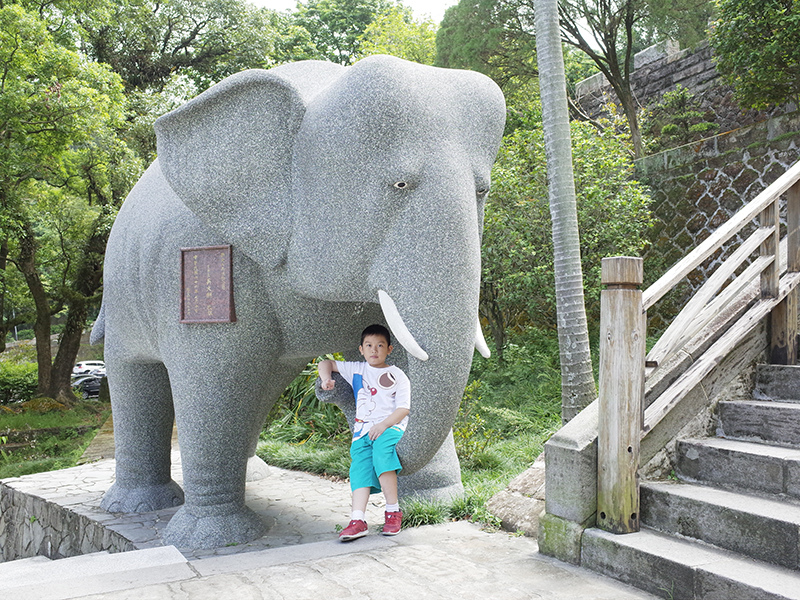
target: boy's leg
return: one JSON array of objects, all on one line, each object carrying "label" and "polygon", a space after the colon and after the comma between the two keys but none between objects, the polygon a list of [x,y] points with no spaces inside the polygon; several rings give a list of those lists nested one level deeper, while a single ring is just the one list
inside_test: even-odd
[{"label": "boy's leg", "polygon": [[365,514],[366,509],[369,499],[371,488],[369,487],[363,487],[353,490],[352,495],[352,508],[353,512],[360,511],[362,515]]},{"label": "boy's leg", "polygon": [[372,467],[372,446],[368,439],[361,438],[352,442],[351,447],[351,462],[350,475],[352,494],[352,508],[351,519],[348,525],[339,535],[340,541],[351,541],[367,535],[368,531],[365,513],[375,476]]},{"label": "boy's leg", "polygon": [[379,481],[384,494],[386,503],[385,522],[383,530],[383,535],[395,535],[401,531],[402,513],[399,508],[397,473],[402,468],[396,453],[395,447],[403,432],[395,429],[388,429],[375,442],[373,457],[376,472],[379,473]]},{"label": "boy's leg", "polygon": [[399,503],[398,492],[397,471],[386,471],[379,476],[379,480],[384,494],[386,505],[394,505]]}]

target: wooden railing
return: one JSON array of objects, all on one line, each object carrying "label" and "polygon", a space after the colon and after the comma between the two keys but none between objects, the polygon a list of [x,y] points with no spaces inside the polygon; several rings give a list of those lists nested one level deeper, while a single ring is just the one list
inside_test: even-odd
[{"label": "wooden railing", "polygon": [[[619,257],[603,259],[602,280],[607,287],[601,294],[601,322],[599,391],[597,523],[599,527],[618,534],[639,530],[639,500],[638,477],[640,441],[660,423],[688,393],[766,317],[771,316],[770,356],[772,364],[795,364],[797,360],[797,337],[798,285],[800,281],[800,166],[798,162],[642,293],[638,288],[643,280],[641,258]],[[645,357],[647,311],[697,267],[722,248],[730,255],[698,289]],[[701,335],[713,320],[718,331],[725,330],[698,356],[692,356],[691,364],[644,409],[645,381],[671,360],[691,341]],[[786,193],[786,236],[780,240],[779,203]],[[754,232],[738,244],[730,242],[757,218],[759,222]],[[720,324],[719,320],[726,312],[731,313],[730,321]],[[744,306],[746,310],[728,310],[732,305]]]}]

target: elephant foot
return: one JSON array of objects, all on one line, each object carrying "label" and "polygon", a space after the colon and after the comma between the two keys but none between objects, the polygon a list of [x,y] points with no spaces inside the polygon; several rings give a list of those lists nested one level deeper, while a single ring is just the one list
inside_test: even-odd
[{"label": "elephant foot", "polygon": [[123,487],[115,482],[104,495],[100,505],[102,509],[112,513],[140,513],[154,511],[181,505],[184,501],[184,493],[180,486],[172,480],[165,484],[134,487]]},{"label": "elephant foot", "polygon": [[267,477],[269,473],[269,467],[262,459],[255,455],[254,455],[249,458],[247,463],[246,480],[247,482],[258,481]]},{"label": "elephant foot", "polygon": [[464,496],[464,487],[460,481],[452,484],[440,487],[425,487],[424,483],[418,481],[414,482],[404,481],[401,476],[398,480],[399,491],[401,498],[416,498],[429,501],[436,501],[447,502]]},{"label": "elephant foot", "polygon": [[464,490],[461,479],[460,463],[455,448],[452,432],[450,433],[429,463],[416,472],[406,475],[401,471],[398,481],[398,486],[401,497],[415,497],[426,500],[446,502],[464,495]]},{"label": "elephant foot", "polygon": [[267,527],[258,515],[246,506],[237,504],[228,504],[213,506],[182,506],[169,522],[162,534],[163,543],[181,548],[204,549],[246,543],[263,536],[267,532]]}]

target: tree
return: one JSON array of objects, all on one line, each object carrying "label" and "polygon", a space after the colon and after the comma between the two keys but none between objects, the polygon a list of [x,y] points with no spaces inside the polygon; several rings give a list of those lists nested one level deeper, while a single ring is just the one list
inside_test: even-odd
[{"label": "tree", "polygon": [[507,92],[510,83],[524,83],[536,77],[535,44],[531,20],[516,2],[489,0],[460,0],[458,4],[447,9],[436,36],[436,65],[441,67],[471,69],[489,75]]},{"label": "tree", "polygon": [[[73,188],[81,181],[91,181],[84,159],[102,146],[103,140],[116,139],[114,128],[122,125],[124,101],[120,79],[104,66],[89,62],[82,56],[55,43],[44,22],[17,5],[0,7],[0,192],[0,267],[12,262],[24,277],[35,307],[34,331],[36,336],[38,371],[38,393],[70,397],[68,370],[54,377],[50,343],[50,317],[72,301],[71,295],[94,291],[82,287],[81,279],[70,272],[76,263],[68,249],[73,246],[95,246],[90,240],[96,230],[106,231],[111,223],[78,228],[69,234],[65,211],[57,220],[45,218],[56,204],[74,202]],[[72,340],[68,335],[60,363],[74,363]],[[88,201],[96,204],[97,196],[87,187]]]},{"label": "tree", "polygon": [[361,47],[364,34],[372,22],[379,16],[389,11],[396,4],[391,0],[309,0],[305,2],[298,2],[298,11],[295,16],[296,23],[310,33],[311,39],[322,59],[350,66],[363,53]]},{"label": "tree", "polygon": [[[487,200],[482,251],[481,315],[489,324],[498,354],[502,354],[504,337],[530,326],[544,330],[556,329],[557,317],[552,229],[548,200],[547,177],[542,166],[545,162],[544,135],[540,122],[529,129],[519,128],[505,137],[492,172],[492,191]],[[624,255],[641,255],[646,245],[647,231],[652,221],[648,208],[650,200],[643,185],[634,180],[629,138],[619,133],[612,123],[600,121],[601,129],[587,122],[570,122],[578,225],[581,232],[580,243],[581,265],[587,321],[591,332],[599,325],[600,277],[600,257]]]},{"label": "tree", "polygon": [[547,167],[550,213],[551,211],[557,317],[562,381],[562,421],[567,422],[597,397],[593,375],[587,323],[584,305],[579,236],[573,172],[563,53],[560,39],[557,0],[535,0],[537,51],[543,111],[543,125]]},{"label": "tree", "polygon": [[719,14],[711,29],[710,42],[716,57],[716,65],[723,78],[734,87],[737,99],[743,107],[761,109],[791,101],[800,107],[800,4],[792,0],[719,0],[718,5]]},{"label": "tree", "polygon": [[361,50],[362,55],[387,54],[418,63],[433,65],[436,53],[436,25],[431,19],[415,20],[410,8],[399,6],[395,6],[386,13],[379,15],[366,29],[362,37]]},{"label": "tree", "polygon": [[83,50],[94,60],[110,65],[123,79],[128,90],[159,91],[175,73],[190,76],[200,90],[244,68],[266,68],[283,61],[312,57],[313,49],[307,37],[303,37],[287,16],[265,9],[258,9],[243,0],[172,0],[163,3],[152,0],[123,0],[108,7],[108,13],[98,17],[95,13],[77,13],[76,18],[81,25]]},{"label": "tree", "polygon": [[607,79],[619,100],[628,123],[635,156],[640,158],[644,153],[637,112],[638,106],[631,88],[631,76],[633,68],[634,27],[644,18],[647,5],[644,0],[602,0],[598,3],[585,0],[562,0],[559,6],[561,29],[563,41],[578,48],[590,57]]}]

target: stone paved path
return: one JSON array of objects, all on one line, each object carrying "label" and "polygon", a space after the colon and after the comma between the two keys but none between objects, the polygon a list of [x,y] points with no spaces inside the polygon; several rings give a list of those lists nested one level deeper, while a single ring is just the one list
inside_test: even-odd
[{"label": "stone paved path", "polygon": [[[338,542],[335,528],[348,520],[350,497],[348,484],[268,466],[264,480],[247,483],[247,504],[262,516],[270,528],[266,536],[248,544],[202,551],[180,550],[185,560],[181,565],[164,566],[155,583],[151,572],[131,570],[129,577],[114,578],[115,590],[99,594],[84,593],[78,584],[71,593],[53,592],[59,585],[37,587],[32,595],[8,590],[10,598],[106,598],[138,600],[202,600],[207,598],[320,600],[352,599],[485,599],[616,600],[653,599],[650,595],[608,579],[540,555],[535,539],[483,531],[478,525],[463,522],[409,529],[394,538],[376,535],[377,524],[382,523],[382,507],[372,502],[367,511],[373,535],[345,544]],[[99,508],[100,499],[113,480],[114,460],[105,459],[70,469],[4,480],[3,484],[16,491],[46,499],[85,516],[126,537],[139,549],[161,547],[158,534],[177,509],[137,515],[110,515]],[[88,572],[84,577],[86,590],[97,590],[99,575],[93,579]],[[180,453],[173,452],[174,478],[180,483]]]}]

